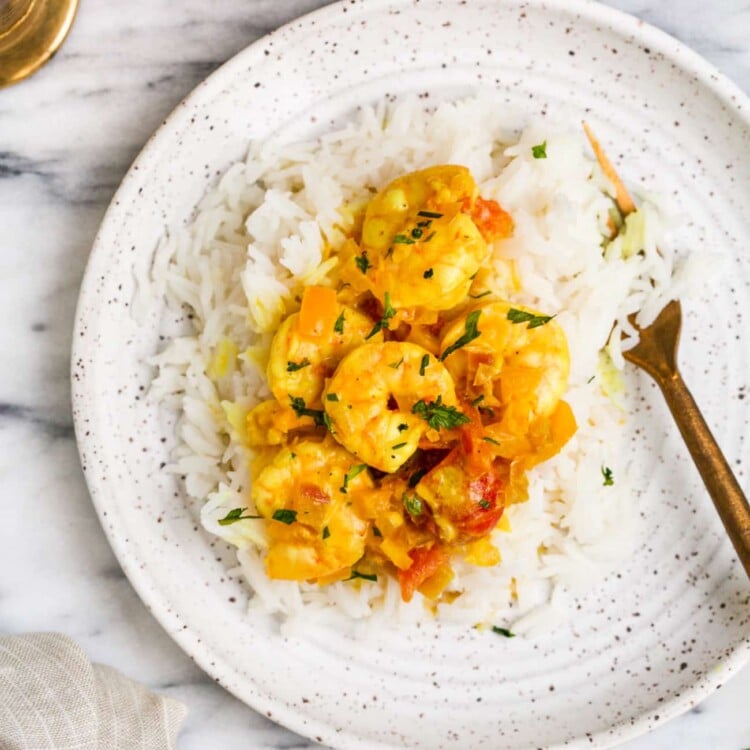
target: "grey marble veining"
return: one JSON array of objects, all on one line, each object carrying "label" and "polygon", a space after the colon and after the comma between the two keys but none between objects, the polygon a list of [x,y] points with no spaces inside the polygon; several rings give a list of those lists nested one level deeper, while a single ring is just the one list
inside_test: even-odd
[{"label": "grey marble veining", "polygon": [[[77,639],[92,657],[185,702],[189,708],[180,748],[305,748],[313,745],[252,712],[216,685],[183,654],[144,608],[114,559],[89,500],[77,459],[69,403],[69,353],[76,296],[93,238],[114,190],[141,146],[182,97],[225,60],[270,29],[322,4],[317,0],[225,0],[220,4],[193,0],[133,0],[127,3],[85,0],[66,45],[48,66],[23,84],[0,91],[0,329],[0,463],[0,570],[0,631],[59,630]],[[719,67],[746,90],[750,90],[750,0],[609,0],[608,4],[632,13],[680,38]],[[750,693],[750,669],[746,669],[703,704],[650,735],[623,746],[630,750],[659,750],[663,748],[735,750],[750,746],[747,698]]]}]

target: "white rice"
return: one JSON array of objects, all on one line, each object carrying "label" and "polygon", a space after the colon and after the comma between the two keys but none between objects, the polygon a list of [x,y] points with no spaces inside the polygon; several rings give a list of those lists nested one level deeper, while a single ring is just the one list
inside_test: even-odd
[{"label": "white rice", "polygon": [[[496,199],[515,219],[514,237],[496,244],[495,256],[515,259],[522,289],[511,301],[556,314],[568,337],[572,362],[568,400],[576,415],[579,431],[559,455],[530,472],[529,501],[506,510],[512,531],[493,532],[503,563],[489,569],[456,562],[454,588],[464,591],[452,604],[439,606],[437,617],[469,626],[479,623],[510,623],[516,632],[534,633],[562,619],[566,592],[593,586],[633,544],[633,496],[622,461],[624,409],[616,372],[623,367],[621,333],[634,334],[627,315],[640,310],[640,322],[648,324],[691,274],[689,268],[676,269],[661,208],[653,198],[640,201],[639,224],[601,251],[613,190],[596,163],[587,156],[581,133],[555,132],[545,124],[532,124],[518,137],[508,133],[501,106],[486,98],[443,104],[428,114],[415,99],[363,110],[346,127],[315,142],[291,145],[272,141],[251,144],[246,161],[234,164],[201,202],[191,226],[163,238],[148,274],[140,281],[141,299],[165,298],[171,310],[191,310],[194,331],[171,339],[153,361],[158,370],[149,396],[179,413],[178,441],[171,470],[183,477],[186,494],[202,503],[201,521],[206,529],[238,547],[239,572],[255,593],[249,606],[284,616],[291,631],[303,617],[401,622],[434,616],[418,594],[410,604],[401,602],[397,581],[381,576],[377,582],[341,582],[327,586],[267,579],[263,563],[265,541],[261,522],[249,521],[221,527],[216,521],[233,508],[252,506],[249,496],[248,453],[234,427],[251,406],[269,395],[264,375],[264,357],[276,326],[295,306],[294,296],[300,285],[324,281],[335,260],[321,264],[324,239],[334,246],[342,242],[351,219],[341,206],[363,200],[400,174],[435,164],[463,164],[472,170],[483,197]],[[239,350],[237,368],[222,377],[208,377],[217,351],[229,339]],[[546,141],[546,159],[534,159],[531,147]],[[613,469],[614,486],[603,486],[603,466]]]}]

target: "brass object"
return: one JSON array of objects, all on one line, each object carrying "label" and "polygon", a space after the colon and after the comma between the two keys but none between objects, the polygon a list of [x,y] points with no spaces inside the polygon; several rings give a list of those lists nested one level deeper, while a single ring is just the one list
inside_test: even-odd
[{"label": "brass object", "polygon": [[645,370],[659,385],[696,466],[713,501],[729,537],[746,572],[750,577],[750,506],[738,482],[705,421],[697,405],[680,375],[677,364],[677,350],[681,325],[681,306],[677,300],[668,304],[650,326],[640,330],[640,339],[637,345],[623,354],[627,360]]},{"label": "brass object", "polygon": [[78,4],[78,0],[0,0],[0,87],[20,81],[32,74],[48,61],[58,49],[64,40],[73,22]]},{"label": "brass object", "polygon": [[[679,301],[671,301],[661,312],[651,326],[641,329],[636,325],[634,315],[629,316],[630,321],[639,331],[639,341],[634,347],[623,353],[626,360],[645,370],[659,385],[676,423],[715,506],[746,573],[750,578],[750,505],[679,372],[677,364],[677,351],[681,326],[681,306]],[[637,209],[624,184],[588,125],[584,122],[584,130],[603,171],[616,188],[616,203],[621,214],[625,216]],[[613,237],[618,230],[613,226]]]}]

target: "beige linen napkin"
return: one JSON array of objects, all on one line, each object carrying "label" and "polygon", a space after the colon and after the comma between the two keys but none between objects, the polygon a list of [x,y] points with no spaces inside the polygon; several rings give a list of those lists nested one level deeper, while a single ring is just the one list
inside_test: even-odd
[{"label": "beige linen napkin", "polygon": [[176,737],[187,710],[176,700],[154,694],[141,685],[128,679],[112,668],[90,662],[80,647],[67,636],[47,632],[0,637],[0,750],[164,750],[176,748]]}]

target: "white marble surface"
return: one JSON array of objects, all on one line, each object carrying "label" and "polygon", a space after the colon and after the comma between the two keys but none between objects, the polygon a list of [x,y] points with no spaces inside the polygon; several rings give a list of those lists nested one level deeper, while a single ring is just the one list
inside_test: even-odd
[{"label": "white marble surface", "polygon": [[[0,349],[7,353],[0,360],[0,631],[57,630],[75,637],[92,657],[187,703],[190,712],[181,736],[180,748],[301,748],[313,745],[254,713],[216,685],[184,655],[146,611],[114,559],[89,500],[77,459],[69,406],[69,348],[77,292],[94,234],[119,180],[145,140],[184,95],[217,66],[263,33],[322,3],[318,0],[224,0],[220,4],[194,0],[135,0],[125,3],[84,0],[70,38],[52,62],[31,80],[0,92]],[[750,0],[608,0],[609,4],[632,13],[674,34],[713,62],[746,90],[750,90]],[[626,744],[627,750],[659,750],[676,746],[684,750],[739,750],[750,746],[750,667],[704,703],[650,735]]]}]

